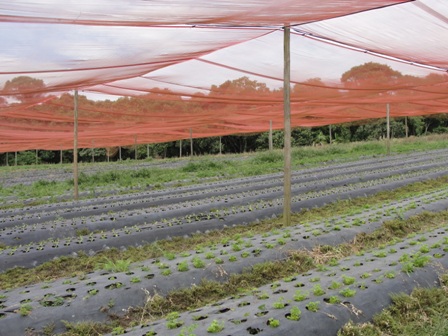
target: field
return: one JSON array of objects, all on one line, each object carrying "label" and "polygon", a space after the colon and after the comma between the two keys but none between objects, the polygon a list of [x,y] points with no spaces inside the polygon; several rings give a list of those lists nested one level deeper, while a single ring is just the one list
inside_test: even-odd
[{"label": "field", "polygon": [[[444,335],[448,330],[445,320],[448,305],[445,294],[448,241],[448,144],[446,136],[394,140],[391,155],[386,157],[384,143],[371,142],[296,149],[293,154],[292,225],[287,227],[282,222],[282,153],[278,151],[188,159],[86,164],[81,166],[79,202],[72,201],[71,166],[3,167],[0,171],[1,194],[0,232],[0,335],[309,335],[341,335],[422,334]],[[410,324],[405,316],[421,316],[425,322]],[[365,324],[380,312],[374,324]]]}]

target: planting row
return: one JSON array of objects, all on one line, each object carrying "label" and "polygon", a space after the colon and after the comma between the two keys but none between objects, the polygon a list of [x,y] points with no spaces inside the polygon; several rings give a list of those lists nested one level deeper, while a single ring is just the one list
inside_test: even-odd
[{"label": "planting row", "polygon": [[[21,218],[22,209],[11,209],[0,212],[0,219],[7,222],[24,219],[34,216],[47,216],[49,220],[61,216],[68,218],[73,217],[73,212],[82,213],[86,216],[106,212],[115,208],[135,209],[144,207],[175,203],[187,200],[199,200],[204,198],[229,194],[237,194],[243,192],[255,192],[272,188],[280,191],[282,184],[282,174],[270,174],[264,176],[209,183],[186,187],[124,195],[118,195],[73,203],[61,203],[31,207],[24,207],[29,217]],[[405,167],[404,173],[412,168],[425,170],[433,166],[442,166],[448,159],[448,151],[433,151],[433,152],[413,154],[409,156],[400,156],[375,160],[370,159],[341,165],[333,165],[322,168],[311,169],[297,172],[293,174],[293,184],[311,183],[311,186],[324,179],[328,179],[328,181],[345,179],[356,176],[361,177],[375,173],[384,173],[397,174],[401,173],[401,168]]]},{"label": "planting row", "polygon": [[[101,199],[91,202],[73,203],[69,204],[59,203],[48,206],[26,207],[20,209],[0,211],[0,228],[6,228],[18,224],[34,224],[45,220],[66,219],[84,216],[91,216],[105,214],[109,214],[114,211],[133,210],[141,210],[150,207],[167,206],[171,208],[188,207],[188,201],[196,205],[224,202],[228,205],[238,205],[262,199],[271,199],[282,196],[282,182],[279,178],[272,182],[264,177],[270,184],[269,186],[263,185],[263,181],[253,180],[247,183],[231,181],[218,188],[214,187],[207,190],[202,187],[197,190],[191,190],[185,193],[180,189],[167,192],[155,192],[152,196],[148,194]],[[442,171],[446,167],[448,162],[435,157],[430,163],[422,164],[414,163],[396,171],[395,167],[376,169],[369,167],[367,175],[359,172],[343,174],[337,171],[326,175],[315,175],[311,178],[301,177],[293,180],[293,192],[298,195],[311,191],[324,190],[330,187],[340,186],[361,181],[373,180],[395,175],[417,172],[425,173],[435,169]]]},{"label": "planting row", "polygon": [[[11,230],[2,232],[2,242],[16,243],[22,244],[9,247],[0,252],[0,269],[4,270],[16,266],[32,267],[58,256],[67,255],[81,251],[87,251],[91,253],[112,247],[139,246],[160,239],[220,228],[229,225],[249,223],[282,211],[282,201],[278,199],[273,201],[262,201],[252,204],[224,209],[216,209],[209,210],[198,207],[182,210],[188,213],[198,209],[203,211],[177,217],[173,217],[179,213],[174,210],[154,212],[155,222],[147,222],[148,214],[143,218],[125,213],[129,217],[116,218],[121,225],[134,219],[136,225],[115,228],[114,221],[109,218],[95,222],[83,219],[82,226],[77,226],[76,222],[49,223],[48,225],[15,227]],[[293,210],[298,211],[302,209],[324,204],[335,200],[335,194],[339,199],[360,196],[375,192],[381,189],[396,187],[401,183],[405,184],[421,179],[420,172],[411,174],[417,176],[399,176],[403,180],[390,179],[371,181],[330,189],[324,192],[316,192],[294,197]],[[35,242],[29,241],[43,237],[48,237],[49,232],[54,237]],[[445,195],[434,196],[433,201],[440,197],[443,201]],[[75,237],[74,232],[85,234]],[[426,174],[424,178],[430,178],[433,174]],[[78,231],[83,229],[87,231]]]},{"label": "planting row", "polygon": [[[417,286],[430,287],[437,285],[440,269],[448,267],[448,241],[445,229],[436,230],[378,249],[341,260],[332,260],[309,272],[298,274],[226,300],[208,306],[184,313],[171,312],[166,319],[146,324],[126,330],[115,329],[115,335],[122,331],[131,336],[164,335],[308,335],[334,336],[343,325],[352,319],[355,323],[370,321],[373,316],[391,303],[390,294],[409,293]],[[154,292],[146,291],[146,300],[152,300]]]},{"label": "planting row", "polygon": [[[107,260],[99,267],[124,272],[114,273],[100,271],[78,277],[51,282],[8,291],[0,291],[2,326],[4,321],[13,328],[19,324],[22,329],[28,327],[41,328],[53,321],[61,328],[60,320],[77,321],[86,319],[105,320],[108,313],[118,313],[131,306],[144,306],[144,297],[141,288],[145,288],[152,295],[156,293],[163,295],[174,289],[181,288],[200,283],[202,279],[224,281],[228,279],[230,274],[240,273],[246,268],[261,262],[286,258],[289,251],[312,247],[318,244],[338,244],[351,239],[358,233],[372,231],[384,221],[398,216],[402,218],[427,210],[440,210],[448,207],[447,194],[445,190],[371,209],[363,213],[337,218],[333,218],[323,222],[299,223],[294,227],[282,229],[259,235],[241,236],[225,239],[219,244],[208,246],[199,246],[193,251],[186,251],[180,254],[166,253],[159,258],[132,265],[125,261],[113,263]],[[23,307],[28,307],[32,312],[29,319],[21,317]],[[399,251],[405,251],[408,247],[403,247]]]}]

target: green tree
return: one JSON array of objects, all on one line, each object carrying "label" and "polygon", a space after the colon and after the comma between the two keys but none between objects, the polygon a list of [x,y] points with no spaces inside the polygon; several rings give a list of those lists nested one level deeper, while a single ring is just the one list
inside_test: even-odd
[{"label": "green tree", "polygon": [[45,89],[45,85],[43,80],[34,78],[27,76],[20,76],[7,81],[4,86],[3,90],[3,94],[8,96],[13,97],[21,101],[21,102],[25,102],[39,98],[43,95]]},{"label": "green tree", "polygon": [[376,85],[387,83],[393,84],[394,83],[403,76],[399,71],[396,71],[387,65],[372,62],[368,62],[358,66],[353,67],[342,75],[341,80],[347,87],[360,87],[367,84]]}]

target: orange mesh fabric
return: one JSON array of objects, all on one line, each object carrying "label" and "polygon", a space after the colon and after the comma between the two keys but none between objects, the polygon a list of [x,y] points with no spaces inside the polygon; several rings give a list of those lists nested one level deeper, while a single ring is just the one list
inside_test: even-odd
[{"label": "orange mesh fabric", "polygon": [[386,104],[390,104],[392,117],[446,113],[448,109],[448,47],[442,41],[448,40],[448,2],[443,0],[396,1],[376,0],[338,0],[312,4],[306,0],[261,1],[204,0],[160,1],[119,1],[93,0],[88,2],[32,1],[19,0],[0,5],[0,37],[2,44],[0,55],[0,152],[30,149],[67,149],[73,147],[73,89],[80,89],[79,112],[79,147],[100,147],[169,141],[188,138],[191,130],[194,137],[202,137],[267,131],[271,120],[275,129],[283,128],[283,33],[281,29],[285,22],[292,25],[291,44],[291,103],[292,125],[308,127],[385,117]]}]

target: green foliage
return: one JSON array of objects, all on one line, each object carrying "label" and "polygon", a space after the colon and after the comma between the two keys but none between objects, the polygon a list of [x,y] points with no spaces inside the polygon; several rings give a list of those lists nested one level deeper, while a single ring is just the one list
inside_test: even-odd
[{"label": "green foliage", "polygon": [[273,308],[278,309],[283,309],[286,305],[285,301],[284,303],[284,298],[282,297],[277,300],[277,301],[273,303]]},{"label": "green foliage", "polygon": [[183,261],[181,262],[177,265],[177,267],[178,271],[183,272],[185,272],[189,270],[188,262],[187,261]]},{"label": "green foliage", "polygon": [[308,297],[308,293],[303,292],[300,290],[296,290],[296,291],[293,297],[294,301],[303,301],[307,299]]},{"label": "green foliage", "polygon": [[290,311],[289,315],[286,317],[290,320],[297,321],[301,318],[301,310],[297,307],[295,306],[291,308]]},{"label": "green foliage", "polygon": [[218,333],[224,329],[224,322],[214,319],[208,327],[207,330],[208,333]]},{"label": "green foliage", "polygon": [[347,288],[344,289],[339,292],[343,297],[352,297],[356,295],[356,290]]},{"label": "green foliage", "polygon": [[268,325],[273,328],[276,328],[280,326],[280,321],[276,319],[272,318],[269,318],[268,321]]},{"label": "green foliage", "polygon": [[200,258],[196,256],[197,257],[193,257],[192,262],[194,267],[197,268],[204,268],[205,266],[205,262]]},{"label": "green foliage", "polygon": [[344,285],[349,285],[354,284],[356,279],[353,277],[348,276],[344,275],[343,276],[343,281]]},{"label": "green foliage", "polygon": [[448,326],[446,318],[448,314],[448,301],[446,295],[446,288],[430,288],[428,289],[417,287],[410,296],[403,294],[398,294],[392,295],[392,299],[393,303],[390,307],[374,317],[373,323],[364,323],[357,325],[351,322],[347,324],[338,332],[338,336],[371,336],[394,335],[448,335]]},{"label": "green foliage", "polygon": [[320,302],[318,301],[311,301],[313,302],[309,302],[306,306],[307,310],[311,311],[312,312],[316,312],[318,311],[320,306]]},{"label": "green foliage", "polygon": [[102,269],[113,272],[127,272],[129,269],[131,264],[131,260],[114,260],[107,258],[105,258],[103,262],[99,263],[98,262],[97,268]]},{"label": "green foliage", "polygon": [[32,312],[33,308],[30,304],[22,304],[18,310],[18,313],[22,316],[27,316]]},{"label": "green foliage", "polygon": [[325,294],[325,290],[322,288],[320,284],[316,284],[315,287],[314,285],[312,291],[315,296],[320,296]]}]

